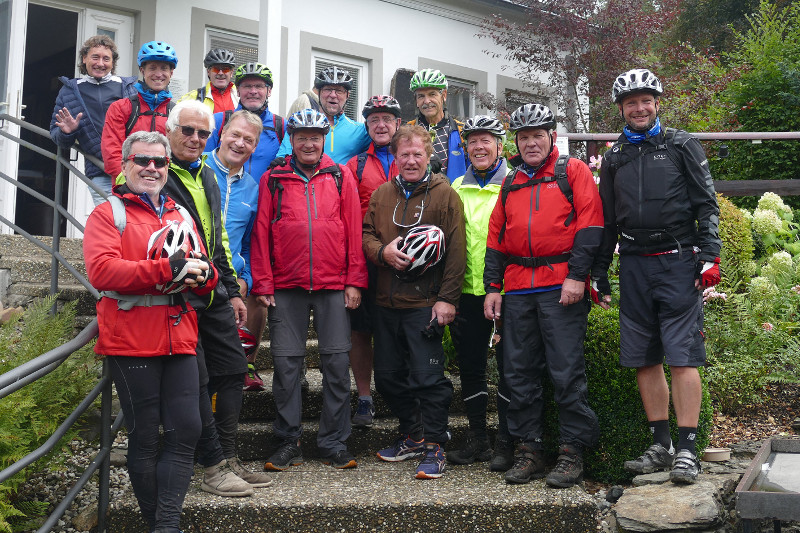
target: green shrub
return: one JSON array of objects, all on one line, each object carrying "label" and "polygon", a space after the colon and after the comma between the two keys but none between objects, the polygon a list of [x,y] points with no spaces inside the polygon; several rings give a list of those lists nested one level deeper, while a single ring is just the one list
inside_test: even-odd
[{"label": "green shrub", "polygon": [[721,271],[724,278],[723,284],[727,287],[735,287],[745,282],[752,275],[754,246],[750,222],[739,209],[723,196],[717,195],[720,212],[719,233],[722,241],[721,258]]},{"label": "green shrub", "polygon": [[[90,345],[73,354],[50,374],[0,400],[0,469],[7,467],[42,445],[97,382],[98,366],[94,359]],[[45,298],[31,305],[17,321],[12,321],[0,327],[0,375],[72,339],[75,317],[75,305],[69,304],[53,317],[48,313],[55,298]],[[44,467],[49,461],[45,458],[0,484],[0,531],[11,532],[11,524],[15,520],[24,518],[25,513],[14,507],[14,495],[17,489],[25,480],[25,473]],[[75,433],[69,433],[62,441],[62,445],[73,437]],[[56,455],[61,450],[58,446],[51,455]]]},{"label": "green shrub", "polygon": [[[635,369],[620,367],[619,362],[619,310],[615,307],[605,311],[595,306],[590,313],[585,346],[586,368],[589,393],[589,402],[598,417],[600,426],[600,438],[596,447],[586,452],[585,459],[586,473],[594,480],[613,483],[631,479],[632,475],[623,470],[624,461],[637,457],[653,442],[638,390]],[[545,392],[546,402],[546,447],[551,450],[557,447],[558,431],[557,407],[552,399],[552,386],[548,383]],[[698,451],[708,446],[712,423],[712,408],[708,388],[705,384],[697,440]],[[677,442],[677,426],[672,415],[673,440]]]}]

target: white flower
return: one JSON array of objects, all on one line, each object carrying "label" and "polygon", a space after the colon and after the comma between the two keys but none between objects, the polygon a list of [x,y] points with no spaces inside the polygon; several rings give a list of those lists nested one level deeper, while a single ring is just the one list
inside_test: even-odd
[{"label": "white flower", "polygon": [[792,211],[790,207],[785,204],[780,196],[772,192],[766,192],[760,199],[758,203],[758,209],[770,210],[780,214],[782,212],[787,214],[791,217]]},{"label": "white flower", "polygon": [[781,220],[775,211],[758,208],[753,212],[752,228],[760,235],[766,235],[774,233],[780,233],[783,229],[783,225]]}]

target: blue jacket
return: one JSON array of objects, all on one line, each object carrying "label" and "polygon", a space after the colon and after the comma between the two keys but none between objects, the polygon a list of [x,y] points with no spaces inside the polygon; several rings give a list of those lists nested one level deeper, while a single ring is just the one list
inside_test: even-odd
[{"label": "blue jacket", "polygon": [[228,171],[217,157],[217,151],[206,152],[205,165],[214,170],[221,195],[221,210],[224,227],[227,232],[232,260],[232,265],[238,276],[247,282],[248,292],[252,286],[252,278],[250,266],[250,245],[251,233],[257,212],[259,187],[251,176],[243,168],[239,175],[228,178]]},{"label": "blue jacket", "polygon": [[[330,157],[336,163],[344,165],[354,156],[367,150],[371,141],[364,124],[352,121],[342,113],[336,117],[325,139],[324,153]],[[278,152],[278,156],[292,155],[292,149],[290,136],[286,134]]]},{"label": "blue jacket", "polygon": [[[254,153],[244,165],[244,169],[252,178],[257,186],[263,173],[268,169],[269,165],[276,156],[280,144],[275,127],[275,119],[273,113],[267,108],[259,115],[264,127],[262,131],[258,145]],[[220,132],[223,125],[224,112],[214,113],[215,127],[206,144],[205,151],[213,151],[219,146]],[[234,111],[243,109],[240,103]]]},{"label": "blue jacket", "polygon": [[[99,131],[96,124],[103,124],[106,116],[98,117],[92,116],[81,95],[78,85],[78,78],[69,79],[63,76],[59,78],[63,85],[57,96],[50,124],[50,136],[57,145],[63,148],[70,148],[77,141],[83,151],[102,160],[101,145],[102,127]],[[55,124],[57,112],[66,107],[74,118],[79,113],[83,113],[79,128],[70,134],[66,134]],[[122,98],[136,94],[135,84],[137,77],[116,77],[112,79],[122,83]],[[104,171],[87,160],[85,166],[86,176],[90,178],[105,175]],[[111,101],[105,102],[103,108],[107,110],[109,105],[118,98],[115,98]]]}]

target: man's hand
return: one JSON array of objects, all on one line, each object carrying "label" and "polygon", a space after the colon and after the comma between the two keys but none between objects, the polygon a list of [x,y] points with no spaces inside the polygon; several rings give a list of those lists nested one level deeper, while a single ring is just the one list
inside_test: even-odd
[{"label": "man's hand", "polygon": [[595,304],[606,310],[610,308],[611,299],[611,289],[609,281],[607,277],[600,277],[598,278],[592,278],[590,287],[592,300]]},{"label": "man's hand", "polygon": [[499,293],[487,293],[484,302],[484,315],[487,320],[493,320],[501,318],[502,295]]},{"label": "man's hand", "polygon": [[345,286],[344,293],[345,307],[348,309],[355,309],[359,307],[361,303],[361,291],[358,287],[350,286]]},{"label": "man's hand", "polygon": [[273,170],[275,168],[279,166],[284,166],[286,163],[285,157],[281,156],[275,158],[271,161],[269,166],[269,170]]},{"label": "man's hand", "polygon": [[243,298],[248,294],[248,286],[246,281],[242,278],[237,278],[237,282],[239,286],[239,291]]},{"label": "man's hand", "polygon": [[246,325],[247,317],[247,308],[243,300],[240,296],[236,296],[232,298],[231,297],[230,301],[233,307],[235,319],[238,327],[243,327]]},{"label": "man's hand", "polygon": [[559,303],[566,306],[579,302],[583,299],[585,291],[585,281],[578,281],[566,277],[562,285],[561,295]]},{"label": "man's hand", "polygon": [[78,129],[83,113],[79,112],[76,117],[72,116],[68,109],[64,107],[56,113],[56,119],[55,124],[66,134],[70,134]]},{"label": "man's hand", "polygon": [[720,260],[719,256],[712,261],[699,261],[697,264],[697,272],[695,282],[695,288],[701,290],[710,287],[716,286],[721,281],[721,275],[719,267]]},{"label": "man's hand", "polygon": [[397,237],[387,245],[384,247],[382,256],[385,263],[399,271],[403,271],[407,269],[412,259],[411,257],[405,254],[398,249],[398,243],[403,237]]},{"label": "man's hand", "polygon": [[256,299],[257,303],[263,307],[267,308],[270,307],[275,307],[276,305],[275,299],[273,294],[269,294],[267,295],[258,295]]},{"label": "man's hand", "polygon": [[455,305],[441,301],[437,301],[432,308],[431,320],[436,318],[439,325],[442,326],[449,324],[454,320],[455,314]]}]

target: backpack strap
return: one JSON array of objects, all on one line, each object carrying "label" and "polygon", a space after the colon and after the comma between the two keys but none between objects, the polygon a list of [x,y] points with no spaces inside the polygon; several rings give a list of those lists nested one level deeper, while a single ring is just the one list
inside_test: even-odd
[{"label": "backpack strap", "polygon": [[222,132],[224,126],[228,121],[233,113],[233,111],[231,110],[225,110],[223,113],[222,121],[218,130],[218,138],[221,138]]},{"label": "backpack strap", "polygon": [[282,215],[281,214],[282,196],[284,188],[278,177],[279,174],[294,174],[293,170],[276,168],[271,171],[268,183],[268,187],[273,198],[275,197],[275,193],[277,189],[277,204],[275,218],[270,222],[273,224],[280,220]]},{"label": "backpack strap", "polygon": [[361,183],[363,176],[363,174],[368,157],[368,153],[366,151],[357,155],[357,161],[356,176],[359,183]]},{"label": "backpack strap", "polygon": [[273,120],[274,130],[276,133],[278,141],[282,143],[285,134],[284,119],[283,117],[273,113]]},{"label": "backpack strap", "polygon": [[342,174],[340,165],[338,163],[318,170],[318,174],[330,173],[333,177],[336,184],[337,190],[340,196],[342,192]]},{"label": "backpack strap", "polygon": [[141,105],[139,99],[138,91],[128,97],[132,105],[130,116],[126,124],[125,136],[128,137],[134,128],[137,121],[140,116],[152,116],[150,130],[151,132],[156,131],[156,117],[160,116],[164,117],[168,117],[170,112],[176,105],[174,101],[171,98],[168,104],[166,113],[162,113],[149,109],[147,111],[141,112]]},{"label": "backpack strap", "polygon": [[196,94],[196,100],[202,102],[200,103],[204,102],[206,95],[206,87],[205,85],[197,89]]},{"label": "backpack strap", "polygon": [[123,200],[117,196],[112,194],[108,196],[108,200],[111,205],[114,223],[120,235],[122,235],[125,229],[127,223],[125,206]]},{"label": "backpack strap", "polygon": [[565,221],[563,226],[568,227],[574,219],[576,213],[574,205],[574,201],[573,192],[569,183],[566,169],[570,156],[568,155],[560,155],[556,163],[554,171],[554,176],[559,187],[562,193],[571,205],[571,210]]}]

